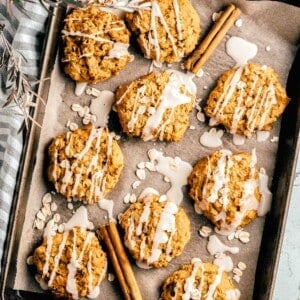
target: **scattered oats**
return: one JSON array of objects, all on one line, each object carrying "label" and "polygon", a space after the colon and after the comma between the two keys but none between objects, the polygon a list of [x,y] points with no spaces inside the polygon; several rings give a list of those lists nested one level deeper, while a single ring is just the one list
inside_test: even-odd
[{"label": "scattered oats", "polygon": [[61,218],[59,214],[57,213],[55,214],[54,214],[53,218],[54,222],[58,223],[59,222]]},{"label": "scattered oats", "polygon": [[59,224],[58,227],[58,232],[60,233],[64,232],[65,225],[63,224]]},{"label": "scattered oats", "polygon": [[53,212],[57,210],[57,208],[58,208],[56,203],[54,202],[50,204],[52,205],[50,207],[51,211],[53,211]]},{"label": "scattered oats", "polygon": [[66,127],[69,128],[71,121],[69,119],[66,124]]},{"label": "scattered oats", "polygon": [[245,263],[243,262],[239,262],[237,266],[238,266],[239,269],[243,271],[246,270],[246,266],[247,267]]},{"label": "scattered oats", "polygon": [[74,131],[78,129],[78,125],[75,123],[73,122],[68,125],[70,126],[68,126],[71,131]]},{"label": "scattered oats", "polygon": [[279,137],[278,136],[274,136],[271,138],[271,142],[278,142],[279,141]]},{"label": "scattered oats", "polygon": [[42,230],[43,229],[45,225],[44,221],[40,220],[41,219],[36,219],[34,223],[34,227],[38,229],[38,230]]},{"label": "scattered oats", "polygon": [[47,220],[46,219],[45,216],[41,210],[39,210],[36,216],[37,218],[43,221]]},{"label": "scattered oats", "polygon": [[240,276],[236,275],[234,275],[233,278],[234,281],[238,283],[240,282]]},{"label": "scattered oats", "polygon": [[145,180],[146,176],[146,173],[144,169],[138,169],[136,172],[136,176],[141,180]]},{"label": "scattered oats", "polygon": [[208,86],[204,85],[206,86],[203,86],[203,89],[206,90],[208,89]]},{"label": "scattered oats", "polygon": [[87,200],[86,202],[84,199],[83,204],[87,205]]},{"label": "scattered oats", "polygon": [[130,201],[129,199],[130,203],[135,203],[137,199],[136,195],[135,194],[131,194],[130,197]]},{"label": "scattered oats", "polygon": [[248,243],[250,240],[250,236],[249,232],[242,231],[239,235],[238,238],[242,243]]},{"label": "scattered oats", "polygon": [[215,22],[219,19],[223,12],[224,11],[219,11],[221,12],[214,12],[212,15],[212,21]]},{"label": "scattered oats", "polygon": [[71,202],[67,204],[67,208],[70,210],[72,210],[74,207],[72,203]]},{"label": "scattered oats", "polygon": [[85,115],[82,120],[82,122],[84,125],[88,125],[91,121],[91,117],[90,119],[89,115]]},{"label": "scattered oats", "polygon": [[120,141],[121,136],[119,135],[115,135],[114,139],[118,141],[119,139]]},{"label": "scattered oats", "polygon": [[156,171],[156,167],[153,162],[147,162],[146,161],[145,166],[149,171]]},{"label": "scattered oats", "polygon": [[129,203],[130,199],[130,193],[127,193],[123,199],[123,201],[125,204]]},{"label": "scattered oats", "polygon": [[56,192],[54,191],[49,192],[53,195],[56,195]]},{"label": "scattered oats", "polygon": [[239,268],[234,268],[233,271],[233,273],[240,277],[244,274],[243,273]]},{"label": "scattered oats", "polygon": [[202,226],[199,231],[200,236],[204,237],[208,237],[210,234],[212,230],[210,227],[206,226]]},{"label": "scattered oats", "polygon": [[85,115],[89,114],[90,110],[89,106],[84,106],[83,109],[84,115]]},{"label": "scattered oats", "polygon": [[166,182],[170,182],[170,180],[166,175],[164,178],[165,183]]},{"label": "scattered oats", "polygon": [[191,130],[195,130],[196,128],[196,127],[192,125],[189,127]]},{"label": "scattered oats", "polygon": [[33,265],[33,256],[29,256],[26,261],[28,265]]},{"label": "scattered oats", "polygon": [[227,239],[230,241],[234,239],[235,237],[235,232],[233,232],[227,236]]},{"label": "scattered oats", "polygon": [[142,181],[138,180],[134,182],[133,181],[132,188],[135,189],[140,186],[141,182]]},{"label": "scattered oats", "polygon": [[54,232],[56,232],[58,229],[58,225],[57,224],[53,224],[52,228],[50,229]]},{"label": "scattered oats", "polygon": [[102,96],[101,95],[101,91],[97,89],[93,88],[89,88],[86,90],[86,94],[95,96],[96,97]]},{"label": "scattered oats", "polygon": [[159,202],[165,202],[167,200],[167,196],[164,194],[165,195],[161,195],[159,199]]},{"label": "scattered oats", "polygon": [[78,112],[78,116],[82,118],[82,116],[83,118],[85,114],[83,108],[81,108]]},{"label": "scattered oats", "polygon": [[268,53],[271,49],[271,48],[268,44],[268,47],[267,45],[265,49]]},{"label": "scattered oats", "polygon": [[47,205],[47,204],[41,208],[41,211],[45,217],[50,216],[51,216],[51,213],[50,204]]},{"label": "scattered oats", "polygon": [[196,116],[198,120],[198,121],[203,122],[205,122],[205,117],[204,113],[203,113],[199,111]]},{"label": "scattered oats", "polygon": [[172,67],[173,64],[169,63],[167,65],[168,67]]},{"label": "scattered oats", "polygon": [[108,276],[108,281],[112,282],[113,281],[115,280],[115,275],[111,273],[109,273]]},{"label": "scattered oats", "polygon": [[52,201],[52,197],[50,193],[46,193],[43,197],[42,199],[42,203],[44,204],[49,203]]},{"label": "scattered oats", "polygon": [[204,73],[203,69],[201,68],[196,75],[196,77],[200,77],[198,78],[203,77]]},{"label": "scattered oats", "polygon": [[145,167],[145,162],[141,162],[137,164],[137,167],[140,169],[144,169]]},{"label": "scattered oats", "polygon": [[238,238],[239,236],[242,231],[242,229],[238,229],[235,233],[235,238],[239,239]]},{"label": "scattered oats", "polygon": [[72,198],[67,198],[67,202],[72,202]]},{"label": "scattered oats", "polygon": [[78,112],[82,110],[82,106],[81,105],[77,103],[73,103],[71,106],[71,108],[74,112]]},{"label": "scattered oats", "polygon": [[242,18],[241,20],[240,18],[236,20],[234,24],[235,24],[236,27],[241,27],[243,24]]}]

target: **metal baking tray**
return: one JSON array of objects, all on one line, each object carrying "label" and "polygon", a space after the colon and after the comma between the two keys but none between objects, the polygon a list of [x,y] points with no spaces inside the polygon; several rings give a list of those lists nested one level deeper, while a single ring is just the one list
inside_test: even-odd
[{"label": "metal baking tray", "polygon": [[[300,77],[300,51],[299,49],[288,78],[287,91],[292,100],[283,114],[275,170],[272,185],[273,199],[271,211],[266,218],[256,273],[253,299],[271,299],[274,287],[280,254],[291,193],[293,184],[297,158],[300,148],[300,86],[296,79]],[[25,218],[25,204],[22,195],[26,195],[29,190],[29,185],[36,158],[35,155],[37,150],[40,132],[40,128],[32,125],[25,133],[25,142],[12,208],[5,250],[2,263],[1,286],[1,299],[51,299],[51,295],[14,290],[14,277],[16,273],[16,258],[22,226]],[[45,44],[43,54],[43,62],[40,76],[41,82],[38,89],[38,94],[46,100],[51,83],[48,79],[51,73],[58,47],[58,38],[49,38]],[[57,37],[61,27],[65,9],[60,7],[55,7],[50,15],[47,30],[47,37]],[[37,122],[42,123],[44,112],[44,105],[39,102],[34,112],[34,117]]]}]

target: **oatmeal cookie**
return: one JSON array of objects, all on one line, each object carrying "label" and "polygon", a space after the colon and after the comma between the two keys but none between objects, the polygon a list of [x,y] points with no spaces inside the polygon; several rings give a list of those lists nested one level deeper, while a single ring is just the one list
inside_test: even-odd
[{"label": "oatmeal cookie", "polygon": [[90,204],[97,202],[103,198],[117,183],[123,167],[123,155],[117,142],[106,128],[95,128],[92,124],[82,128],[62,134],[54,138],[48,150],[49,153],[50,163],[48,170],[48,178],[54,184],[56,191],[68,198],[77,198],[78,200],[85,201]]},{"label": "oatmeal cookie", "polygon": [[262,196],[259,187],[259,173],[256,166],[256,155],[254,150],[251,154],[246,152],[232,153],[228,150],[220,150],[202,159],[194,166],[193,170],[188,179],[190,186],[189,194],[195,202],[195,207],[211,221],[221,233],[228,234],[240,227],[244,226],[256,218]]},{"label": "oatmeal cookie", "polygon": [[190,237],[190,222],[186,214],[183,209],[179,207],[174,203],[162,200],[159,195],[153,192],[149,192],[139,198],[137,202],[131,205],[127,211],[121,216],[120,224],[125,232],[124,240],[127,247],[139,266],[147,268],[152,267],[158,268],[167,266],[170,261],[181,254]]},{"label": "oatmeal cookie", "polygon": [[116,109],[124,132],[133,137],[140,137],[145,141],[154,140],[177,141],[181,139],[189,125],[189,113],[191,112],[196,93],[196,87],[191,78],[187,75],[181,72],[170,70],[162,73],[151,73],[141,77],[127,85],[123,85],[118,88],[116,94]]},{"label": "oatmeal cookie", "polygon": [[62,60],[65,72],[76,82],[82,82],[95,83],[103,81],[119,73],[133,58],[128,51],[130,38],[130,34],[123,20],[120,20],[118,16],[112,13],[102,10],[100,6],[95,5],[91,5],[85,8],[78,8],[73,10],[67,17],[62,31],[63,41],[63,56]]},{"label": "oatmeal cookie", "polygon": [[49,232],[45,234],[42,244],[35,249],[33,256],[33,262],[36,267],[38,275],[47,287],[57,298],[70,299],[77,299],[83,297],[95,298],[99,293],[99,285],[104,278],[107,267],[107,260],[105,252],[102,249],[94,232],[79,227],[76,227],[63,233]]},{"label": "oatmeal cookie", "polygon": [[151,0],[151,9],[140,9],[132,13],[127,13],[125,19],[130,29],[137,37],[137,41],[146,58],[152,59],[157,63],[165,62],[170,63],[178,62],[193,51],[198,41],[200,34],[200,20],[196,11],[189,0]]},{"label": "oatmeal cookie", "polygon": [[255,64],[248,64],[243,66],[234,68],[224,73],[218,80],[216,86],[209,96],[206,107],[204,109],[206,115],[214,119],[214,123],[224,125],[229,132],[235,134],[240,134],[249,137],[257,130],[268,131],[272,129],[272,125],[283,112],[289,101],[285,91],[279,81],[278,76],[272,68]]},{"label": "oatmeal cookie", "polygon": [[191,264],[182,265],[180,269],[176,271],[165,280],[162,290],[161,298],[164,300],[199,299],[236,300],[240,299],[240,291],[236,289],[231,279],[226,272],[216,265],[211,263],[204,263],[199,259],[193,259]]}]

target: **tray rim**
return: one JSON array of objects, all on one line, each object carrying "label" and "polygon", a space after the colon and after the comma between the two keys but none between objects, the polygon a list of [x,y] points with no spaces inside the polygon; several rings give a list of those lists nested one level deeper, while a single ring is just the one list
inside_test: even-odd
[{"label": "tray rim", "polygon": [[[255,281],[253,299],[272,299],[279,262],[287,218],[296,169],[297,159],[300,154],[300,93],[292,98],[290,103],[295,103],[292,108],[296,109],[296,125],[295,129],[289,137],[286,136],[282,126],[281,126],[272,185],[273,198],[271,211],[266,218],[263,230],[262,240],[259,251],[258,264],[262,262],[262,267],[256,269]],[[22,192],[26,192],[26,187],[30,180],[24,180],[27,176],[30,169],[34,162],[31,156],[33,150],[37,148],[37,137],[40,133],[40,128],[32,123],[25,133],[23,151],[14,194],[10,218],[8,226],[8,232],[2,262],[2,270],[0,279],[1,299],[17,299],[13,298],[8,298],[11,293],[16,293],[15,297],[19,299],[25,299],[19,291],[8,287],[9,281],[11,280],[9,272],[12,266],[13,250],[18,244],[14,233],[17,231],[17,216],[25,217],[25,213],[21,214],[19,209],[20,205]],[[39,83],[37,94],[47,101],[48,93],[50,86],[50,81],[48,77],[51,73],[54,62],[58,52],[58,41],[56,37],[62,22],[62,16],[65,12],[66,8],[58,5],[51,8],[46,30],[42,58],[43,56]],[[269,236],[272,225],[271,215],[275,213],[273,207],[273,203],[279,201],[278,188],[274,186],[274,178],[279,177],[278,183],[280,183],[282,168],[282,160],[280,156],[286,145],[291,145],[292,140],[292,145],[291,150],[293,154],[290,158],[286,168],[289,172],[288,187],[288,191],[284,202],[282,214],[278,228],[277,239],[270,242],[273,246],[272,256],[273,260],[269,266],[265,259],[264,250],[269,248],[270,241]],[[43,104],[39,101],[37,106],[33,114],[33,118],[38,121],[43,121]],[[32,299],[38,299],[41,294],[30,292],[24,292],[24,296],[27,295]],[[276,1],[298,6],[297,0],[293,1],[275,0]],[[285,111],[282,117],[282,122],[291,118]],[[262,270],[271,270],[272,272],[268,274],[266,281],[266,276],[262,276]],[[43,299],[48,299],[48,294],[42,294]],[[300,58],[300,46],[297,53]]]}]

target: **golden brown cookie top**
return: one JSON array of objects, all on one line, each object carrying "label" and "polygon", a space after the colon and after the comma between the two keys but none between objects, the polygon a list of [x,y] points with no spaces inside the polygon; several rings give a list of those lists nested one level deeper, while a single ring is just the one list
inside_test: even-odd
[{"label": "golden brown cookie top", "polygon": [[208,263],[204,263],[199,259],[194,258],[191,264],[182,265],[180,269],[176,271],[165,280],[162,290],[161,298],[164,300],[199,299],[238,300],[240,296],[240,291],[236,289],[231,279],[226,272],[224,272],[221,268],[214,264]]},{"label": "golden brown cookie top", "polygon": [[107,266],[107,258],[100,245],[95,233],[84,228],[78,227],[74,227],[61,233],[56,232],[53,227],[52,219],[48,224],[46,228],[43,241],[41,245],[35,249],[33,256],[33,262],[36,267],[37,272],[46,286],[56,297],[66,299],[77,299],[83,297],[95,298],[99,293],[99,284],[104,278]]},{"label": "golden brown cookie top", "polygon": [[64,27],[62,31],[64,45],[63,50],[63,60],[65,72],[76,82],[87,82],[96,83],[107,79],[121,71],[133,58],[128,51],[130,34],[124,22],[115,14],[102,10],[100,5],[90,5],[86,7],[74,9],[66,18]]},{"label": "golden brown cookie top", "polygon": [[60,135],[54,138],[48,150],[50,159],[48,171],[48,178],[54,184],[56,191],[62,194],[68,198],[76,198],[89,204],[97,202],[103,198],[116,184],[120,175],[123,165],[123,155],[116,141],[106,128],[96,128],[91,125],[75,130],[75,131]]},{"label": "golden brown cookie top", "polygon": [[126,21],[132,32],[136,34],[139,45],[146,58],[153,59],[157,63],[164,62],[173,63],[179,61],[193,51],[198,41],[200,33],[200,18],[189,0],[152,0],[150,9],[140,9],[132,13],[126,14]]},{"label": "golden brown cookie top", "polygon": [[255,150],[251,154],[246,152],[232,153],[228,150],[220,150],[200,160],[195,166],[188,180],[190,185],[190,195],[195,202],[196,207],[224,234],[228,234],[241,226],[242,227],[249,223],[256,218],[258,211],[260,211],[260,204],[262,196],[259,186],[259,174],[256,164],[257,160]]},{"label": "golden brown cookie top", "polygon": [[244,135],[249,137],[257,130],[271,130],[273,124],[282,113],[288,103],[288,98],[284,89],[279,81],[278,76],[272,68],[265,66],[261,66],[257,64],[246,64],[246,65],[234,68],[224,73],[218,80],[216,86],[209,96],[205,110],[207,116],[214,118],[215,123],[223,124],[230,133]]},{"label": "golden brown cookie top", "polygon": [[121,218],[120,223],[125,232],[124,241],[131,254],[137,262],[139,266],[147,268],[152,267],[162,267],[167,266],[171,259],[181,254],[186,244],[190,238],[190,222],[186,214],[183,209],[179,207],[174,203],[167,201],[161,197],[155,192],[149,192],[141,196],[136,203],[132,204],[124,213]]},{"label": "golden brown cookie top", "polygon": [[134,136],[141,137],[144,141],[153,140],[158,140],[177,141],[181,139],[189,124],[189,114],[192,108],[196,93],[196,86],[193,82],[191,77],[181,72],[173,70],[159,73],[150,73],[134,81],[127,85],[120,86],[117,90],[116,95],[116,107],[123,130],[130,136]]}]

